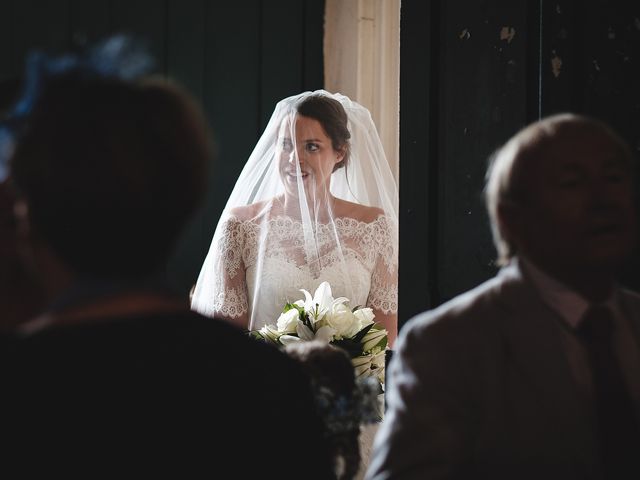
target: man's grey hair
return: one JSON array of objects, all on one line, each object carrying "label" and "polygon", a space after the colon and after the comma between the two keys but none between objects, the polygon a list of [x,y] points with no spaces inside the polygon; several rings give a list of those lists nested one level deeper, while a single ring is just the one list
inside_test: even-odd
[{"label": "man's grey hair", "polygon": [[527,194],[522,181],[527,175],[527,171],[537,159],[549,153],[554,144],[559,140],[579,134],[597,133],[606,135],[618,150],[621,157],[632,167],[632,155],[627,145],[620,137],[601,121],[585,116],[568,113],[563,113],[551,116],[528,125],[517,133],[491,156],[484,190],[486,207],[489,215],[494,243],[498,255],[496,263],[501,266],[507,265],[517,253],[517,249],[502,221],[500,214],[501,209],[521,205]]}]

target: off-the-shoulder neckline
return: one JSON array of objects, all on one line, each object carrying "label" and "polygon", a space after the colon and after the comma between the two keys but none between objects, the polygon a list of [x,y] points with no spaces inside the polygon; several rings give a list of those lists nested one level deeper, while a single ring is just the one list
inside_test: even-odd
[{"label": "off-the-shoulder neckline", "polygon": [[[368,225],[389,220],[389,216],[384,213],[379,213],[372,221],[368,221],[346,216],[335,217],[335,221],[353,221],[362,224]],[[240,223],[250,223],[259,224],[264,220],[257,220],[257,217],[243,219],[239,216],[235,214],[228,214],[225,219],[225,221],[235,220]],[[290,221],[295,224],[302,224],[302,220],[283,214],[278,214],[269,217],[266,221],[271,222],[283,219]],[[314,222],[317,224],[327,226],[331,224],[327,222]]]}]

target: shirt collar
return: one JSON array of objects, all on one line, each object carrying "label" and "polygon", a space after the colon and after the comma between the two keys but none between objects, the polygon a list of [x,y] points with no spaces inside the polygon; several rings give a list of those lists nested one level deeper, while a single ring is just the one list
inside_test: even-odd
[{"label": "shirt collar", "polygon": [[[573,329],[577,328],[586,311],[590,307],[590,303],[578,293],[569,287],[540,269],[529,260],[525,258],[519,258],[520,264],[525,274],[531,281],[546,305],[559,314],[569,327]],[[611,295],[606,301],[599,303],[612,309],[615,315],[619,315],[620,311],[619,300],[619,289],[615,284]]]}]

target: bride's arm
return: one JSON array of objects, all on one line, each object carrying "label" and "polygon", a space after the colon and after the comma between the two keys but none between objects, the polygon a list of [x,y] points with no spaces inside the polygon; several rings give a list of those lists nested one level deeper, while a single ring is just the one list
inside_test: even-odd
[{"label": "bride's arm", "polygon": [[392,349],[398,332],[397,312],[398,308],[398,260],[396,242],[392,227],[383,216],[376,221],[376,228],[375,232],[377,256],[371,278],[371,286],[367,306],[371,307],[375,315],[375,321],[385,327],[388,332],[388,346]]},{"label": "bride's arm", "polygon": [[212,289],[213,311],[216,318],[224,319],[245,330],[248,328],[248,303],[245,266],[242,254],[246,239],[242,221],[235,217],[229,217],[221,227],[221,231],[216,233],[216,239],[214,243],[214,285]]},{"label": "bride's arm", "polygon": [[388,332],[388,344],[389,348],[393,348],[398,331],[397,326],[397,313],[385,313],[377,308],[372,308],[373,312],[375,316],[375,322],[381,324]]}]

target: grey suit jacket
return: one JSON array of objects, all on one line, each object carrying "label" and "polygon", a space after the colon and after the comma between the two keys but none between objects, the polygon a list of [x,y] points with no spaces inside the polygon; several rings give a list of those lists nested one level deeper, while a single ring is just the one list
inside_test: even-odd
[{"label": "grey suit jacket", "polygon": [[[387,413],[376,438],[372,459],[367,475],[367,479],[449,479],[454,478],[529,479],[601,479],[600,467],[593,432],[593,419],[590,404],[576,386],[563,347],[558,314],[548,308],[515,262],[501,270],[496,277],[434,310],[421,314],[410,320],[400,332],[397,350],[388,370]],[[640,295],[625,291],[621,293],[623,311],[631,321],[636,338],[640,343]]]}]

